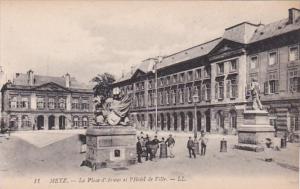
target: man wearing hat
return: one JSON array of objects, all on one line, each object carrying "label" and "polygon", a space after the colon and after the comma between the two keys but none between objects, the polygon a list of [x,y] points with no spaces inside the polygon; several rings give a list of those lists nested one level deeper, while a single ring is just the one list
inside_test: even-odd
[{"label": "man wearing hat", "polygon": [[205,155],[207,143],[208,141],[208,139],[205,135],[205,133],[202,129],[201,134],[201,136],[199,140],[200,140],[201,146],[201,155]]},{"label": "man wearing hat", "polygon": [[170,157],[173,158],[176,156],[173,154],[173,150],[175,143],[175,141],[171,134],[170,134],[168,138],[165,143],[166,143],[168,148],[169,154]]}]

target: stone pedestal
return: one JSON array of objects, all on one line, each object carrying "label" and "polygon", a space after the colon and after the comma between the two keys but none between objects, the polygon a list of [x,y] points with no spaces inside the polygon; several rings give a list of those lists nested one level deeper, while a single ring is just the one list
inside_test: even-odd
[{"label": "stone pedestal", "polygon": [[83,164],[90,167],[94,170],[99,168],[112,167],[110,168],[119,167],[123,167],[136,163],[136,130],[131,126],[100,126],[98,127],[89,127],[86,132],[86,140],[87,146],[86,159]]},{"label": "stone pedestal", "polygon": [[234,146],[236,147],[234,148],[258,152],[259,151],[263,151],[266,143],[266,138],[273,139],[275,130],[269,123],[269,121],[268,112],[263,110],[245,110],[244,115],[244,124],[237,128],[238,134],[238,144]]}]

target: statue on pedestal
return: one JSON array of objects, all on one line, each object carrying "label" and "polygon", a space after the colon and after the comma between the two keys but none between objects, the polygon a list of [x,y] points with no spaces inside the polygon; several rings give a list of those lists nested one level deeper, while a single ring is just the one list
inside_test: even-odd
[{"label": "statue on pedestal", "polygon": [[95,121],[94,125],[99,126],[110,125],[114,126],[115,125],[121,125],[125,126],[129,125],[129,119],[128,117],[129,109],[131,102],[131,101],[128,95],[124,95],[120,93],[120,89],[118,88],[114,88],[113,91],[113,96],[114,97],[105,99],[103,96],[97,96],[94,98],[95,110],[94,112],[95,116]]},{"label": "statue on pedestal", "polygon": [[260,88],[259,84],[256,79],[252,79],[252,81],[250,85],[251,98],[252,102],[252,109],[255,110],[263,110],[263,107],[261,103],[259,93],[260,95]]}]

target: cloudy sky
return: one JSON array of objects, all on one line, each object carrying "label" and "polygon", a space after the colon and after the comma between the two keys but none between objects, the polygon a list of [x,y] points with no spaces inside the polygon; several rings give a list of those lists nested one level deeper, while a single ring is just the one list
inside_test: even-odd
[{"label": "cloudy sky", "polygon": [[247,2],[223,2],[191,1],[185,2],[175,1],[153,2],[144,1],[140,2],[128,1],[124,2],[84,1],[41,2],[35,1],[0,1],[0,63],[7,75],[7,79],[11,79],[15,72],[25,72],[30,69],[34,70],[36,74],[60,76],[68,72],[80,81],[87,82],[98,73],[109,72],[119,77],[122,72],[130,70],[130,66],[135,65],[148,58],[159,55],[167,55],[213,39],[221,36],[226,28],[244,21],[255,23],[268,23],[288,17],[288,8],[295,7],[300,9],[300,5],[298,1],[287,2],[261,2],[257,1]]}]

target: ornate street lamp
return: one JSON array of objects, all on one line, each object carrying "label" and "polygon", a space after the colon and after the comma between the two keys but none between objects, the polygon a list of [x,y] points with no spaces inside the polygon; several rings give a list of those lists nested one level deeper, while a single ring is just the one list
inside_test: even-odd
[{"label": "ornate street lamp", "polygon": [[158,118],[158,93],[157,89],[158,87],[158,83],[157,79],[158,81],[157,65],[157,64],[161,63],[161,62],[163,58],[162,56],[158,56],[157,58],[154,58],[155,64],[154,64],[155,80],[155,131],[158,132],[158,124],[157,126]]}]

